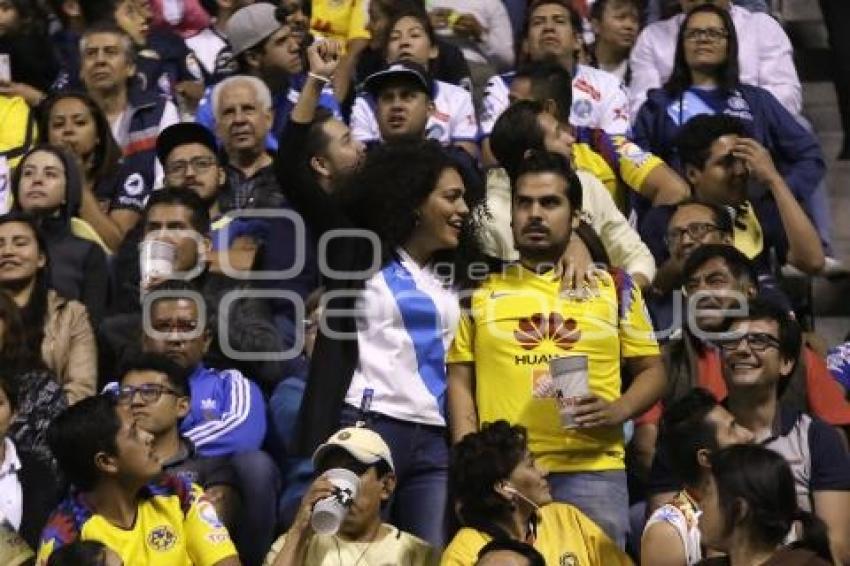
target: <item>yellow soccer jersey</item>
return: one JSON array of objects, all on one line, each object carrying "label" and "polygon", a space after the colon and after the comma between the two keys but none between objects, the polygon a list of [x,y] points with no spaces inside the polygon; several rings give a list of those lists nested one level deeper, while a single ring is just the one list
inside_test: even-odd
[{"label": "yellow soccer jersey", "polygon": [[206,500],[200,487],[173,476],[166,476],[158,483],[148,486],[138,507],[136,520],[132,529],[126,530],[109,523],[105,518],[94,513],[79,493],[65,500],[51,516],[42,534],[37,565],[44,566],[53,551],[78,539],[99,541],[116,552],[127,566],[155,565],[160,566],[210,566],[228,557],[235,556],[236,552],[227,530],[219,520],[212,504]]},{"label": "yellow soccer jersey", "polygon": [[[536,541],[532,544],[543,556],[547,565],[594,566],[608,566],[631,565],[632,561],[605,534],[599,527],[573,506],[562,503],[552,503],[541,508]],[[470,528],[463,528],[455,536],[444,552],[441,561],[441,566],[472,566],[477,562],[479,551],[492,539],[489,535]]]},{"label": "yellow soccer jersey", "polygon": [[593,150],[589,145],[582,143],[575,143],[572,147],[572,158],[575,168],[589,172],[602,182],[617,202],[618,188],[618,180],[616,174],[602,156]]},{"label": "yellow soccer jersey", "polygon": [[647,176],[663,162],[660,158],[642,149],[624,136],[611,136],[601,130],[589,128],[576,128],[576,141],[573,145],[572,151],[575,167],[589,172],[601,180],[611,194],[612,198],[621,210],[625,210],[628,203],[628,187],[640,195]]},{"label": "yellow soccer jersey", "polygon": [[340,40],[344,46],[348,40],[357,39],[368,39],[370,35],[365,26],[368,18],[366,0],[314,0],[312,3],[311,32],[324,38]]},{"label": "yellow soccer jersey", "polygon": [[8,96],[0,95],[0,147],[0,156],[4,156],[10,171],[16,167],[22,158],[37,142],[38,132],[34,113],[23,98],[18,96]]},{"label": "yellow soccer jersey", "polygon": [[664,162],[652,153],[643,150],[636,144],[624,136],[612,136],[612,142],[615,148],[618,159],[620,176],[627,185],[640,194],[641,188],[650,172]]},{"label": "yellow soccer jersey", "polygon": [[551,272],[540,275],[513,263],[502,272],[490,275],[473,295],[469,311],[463,313],[455,339],[447,358],[449,363],[475,363],[475,395],[479,419],[481,423],[504,419],[528,428],[529,447],[544,467],[553,472],[601,471],[625,468],[622,426],[587,429],[563,429],[549,382],[548,362],[551,358],[576,354],[588,355],[589,390],[609,402],[619,397],[621,389],[621,358],[658,355],[659,351],[640,291],[628,275],[618,269],[603,275],[599,285],[600,296],[580,302],[560,296],[560,281]]}]

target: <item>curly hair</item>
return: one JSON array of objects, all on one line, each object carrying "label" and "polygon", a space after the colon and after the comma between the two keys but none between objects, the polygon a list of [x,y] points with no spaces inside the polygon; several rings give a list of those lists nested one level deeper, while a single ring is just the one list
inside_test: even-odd
[{"label": "curly hair", "polygon": [[505,419],[483,424],[480,431],[468,434],[452,449],[450,473],[451,488],[457,499],[459,518],[464,525],[486,533],[495,539],[510,538],[496,522],[512,513],[513,505],[494,491],[494,485],[509,478],[512,472],[522,461],[527,451],[527,432],[524,426],[516,425],[512,426]]},{"label": "curly hair", "polygon": [[451,266],[456,284],[462,287],[468,283],[469,267],[473,262],[481,261],[484,257],[480,249],[478,236],[483,218],[486,214],[484,185],[481,177],[434,141],[407,141],[378,146],[368,154],[365,164],[339,194],[344,208],[355,225],[376,234],[381,243],[381,255],[383,263],[389,261],[400,247],[408,241],[417,225],[419,214],[418,209],[434,190],[441,174],[448,169],[454,169],[462,178],[465,188],[464,200],[470,212],[465,219],[457,248],[438,251],[432,256],[432,263]]}]

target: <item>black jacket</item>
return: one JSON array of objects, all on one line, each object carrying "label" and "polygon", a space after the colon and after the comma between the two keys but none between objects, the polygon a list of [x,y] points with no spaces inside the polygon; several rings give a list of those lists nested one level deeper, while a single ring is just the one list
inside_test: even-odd
[{"label": "black jacket", "polygon": [[[358,359],[357,331],[355,318],[336,316],[326,318],[327,329],[356,338],[332,339],[320,330],[311,360],[310,375],[301,408],[295,442],[296,452],[308,454],[338,429],[339,417]],[[290,120],[281,136],[278,157],[275,161],[279,178],[286,197],[300,214],[317,238],[330,230],[355,227],[337,202],[318,185],[310,172],[304,149],[309,126]],[[327,265],[335,271],[350,273],[367,271],[372,264],[373,252],[370,242],[363,238],[334,238],[327,252]],[[324,278],[325,293],[336,291],[348,292],[329,299],[324,310],[354,311],[355,303],[354,291],[364,290],[366,278]]]},{"label": "black jacket", "polygon": [[[37,218],[40,231],[45,241],[49,258],[50,286],[65,298],[79,301],[86,306],[93,328],[97,326],[104,316],[110,295],[110,279],[105,252],[98,244],[74,235],[71,230],[71,218],[79,215],[82,197],[81,175],[76,160],[64,153],[60,158],[66,171],[66,188],[65,203],[60,209],[58,215],[45,215]],[[14,201],[19,204],[18,187],[14,186]]]},{"label": "black jacket", "polygon": [[32,549],[37,550],[42,529],[45,525],[49,516],[55,508],[63,496],[63,485],[48,464],[44,462],[36,456],[26,451],[18,451],[18,457],[21,463],[21,469],[17,475],[22,488],[23,513],[19,533]]}]

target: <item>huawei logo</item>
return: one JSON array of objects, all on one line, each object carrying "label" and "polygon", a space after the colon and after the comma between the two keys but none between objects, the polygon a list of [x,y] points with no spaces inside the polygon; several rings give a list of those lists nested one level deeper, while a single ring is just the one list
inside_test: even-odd
[{"label": "huawei logo", "polygon": [[514,331],[514,337],[522,348],[526,350],[533,350],[542,342],[547,339],[551,340],[559,349],[568,350],[580,339],[581,333],[575,320],[571,318],[566,320],[558,313],[551,313],[547,316],[542,313],[536,313],[529,317],[520,319],[517,330]]}]

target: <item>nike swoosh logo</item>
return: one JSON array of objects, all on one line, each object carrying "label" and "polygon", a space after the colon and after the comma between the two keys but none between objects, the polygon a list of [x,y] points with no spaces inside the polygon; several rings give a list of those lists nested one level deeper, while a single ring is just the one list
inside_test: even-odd
[{"label": "nike swoosh logo", "polygon": [[493,291],[490,295],[490,299],[495,299],[514,295],[514,293],[508,292],[497,292]]}]

